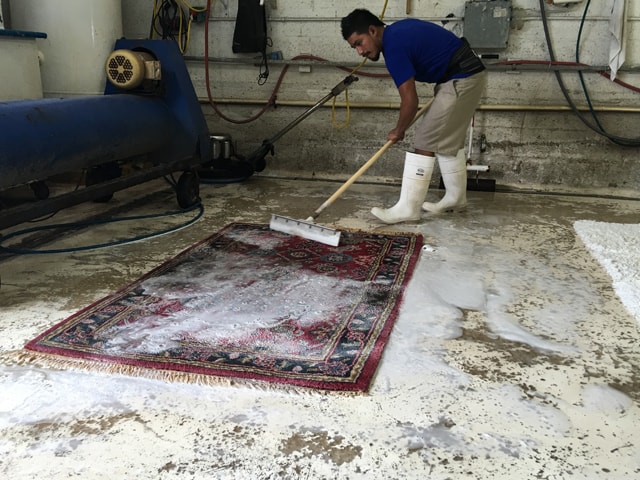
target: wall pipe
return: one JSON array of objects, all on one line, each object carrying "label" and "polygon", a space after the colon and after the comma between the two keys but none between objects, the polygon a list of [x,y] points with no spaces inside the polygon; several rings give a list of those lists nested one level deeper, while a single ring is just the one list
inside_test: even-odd
[{"label": "wall pipe", "polygon": [[[522,72],[538,72],[561,71],[571,72],[586,71],[599,72],[608,70],[610,66],[586,65],[572,65],[554,64],[544,61],[534,64],[520,63],[516,60],[510,60],[508,64],[504,64],[500,62],[487,62],[485,59],[485,65],[489,71]],[[311,60],[278,60],[274,59],[269,61],[269,65],[296,66],[339,67],[350,69],[355,68],[360,65],[349,62],[323,61]],[[214,64],[231,65],[259,66],[255,59],[209,57],[208,61]],[[640,73],[640,65],[632,65],[618,70],[618,72],[625,73]],[[202,63],[206,60],[201,56],[184,56],[185,62]],[[378,70],[384,70],[386,73],[386,68],[382,64],[378,66],[372,65],[367,65],[367,69]]]},{"label": "wall pipe", "polygon": [[[271,16],[267,19],[271,22],[277,22],[286,23],[290,22],[307,23],[336,23],[336,17],[279,17]],[[455,22],[459,23],[464,21],[464,17],[420,17],[422,20],[434,22]],[[547,17],[554,21],[580,21],[582,17],[573,15],[552,15]],[[514,15],[512,21],[540,22],[540,16],[522,16]],[[209,22],[220,22],[227,23],[236,21],[235,17],[217,17],[211,16]],[[609,21],[610,17],[600,16],[587,18],[590,21]],[[385,17],[385,22],[394,22],[407,18],[405,17]],[[627,21],[640,21],[640,17],[632,16],[634,17],[628,17]]]},{"label": "wall pipe", "polygon": [[[476,110],[485,111],[503,111],[560,112],[571,111],[571,107],[560,105],[539,105],[517,104],[488,104],[480,105]],[[352,109],[398,109],[399,105],[394,103],[380,102],[364,102],[356,103],[350,102],[348,106]],[[234,98],[227,98],[225,99],[216,99],[215,102],[219,104],[246,106],[264,105],[264,101],[258,100]],[[610,113],[640,113],[640,107],[612,107],[594,107],[595,111]],[[313,106],[313,102],[292,100],[277,100],[277,106],[302,107],[309,107]],[[335,102],[336,107],[346,108],[347,104],[343,102]],[[210,100],[203,98],[198,98],[200,104],[208,104]],[[590,111],[587,106],[577,107],[582,111]]]}]

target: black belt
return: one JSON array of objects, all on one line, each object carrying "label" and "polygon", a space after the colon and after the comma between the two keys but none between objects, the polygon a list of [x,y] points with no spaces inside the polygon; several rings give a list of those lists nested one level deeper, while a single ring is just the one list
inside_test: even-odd
[{"label": "black belt", "polygon": [[462,45],[455,51],[450,60],[446,71],[439,83],[444,83],[456,75],[463,74],[473,75],[486,69],[481,60],[471,48],[466,38],[462,37]]}]

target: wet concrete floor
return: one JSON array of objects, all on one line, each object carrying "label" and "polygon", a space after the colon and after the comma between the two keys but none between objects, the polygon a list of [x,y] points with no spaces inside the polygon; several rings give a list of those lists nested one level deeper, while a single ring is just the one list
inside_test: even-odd
[{"label": "wet concrete floor", "polygon": [[[369,394],[354,396],[258,389],[245,386],[199,386],[88,372],[40,368],[12,362],[9,355],[44,330],[135,279],[230,222],[268,223],[272,213],[305,219],[340,186],[336,183],[254,178],[242,183],[201,185],[204,215],[197,223],[176,232],[130,244],[96,250],[43,255],[3,255],[0,264],[0,477],[15,479],[109,478],[262,479],[640,479],[640,443],[639,324],[616,295],[609,275],[576,234],[573,225],[578,219],[637,224],[640,203],[632,200],[504,193],[470,192],[468,212],[423,218],[421,222],[391,226],[381,226],[369,213],[370,207],[395,203],[399,190],[396,186],[354,185],[318,218],[318,222],[337,228],[422,232],[425,245]],[[137,215],[175,210],[175,195],[161,179],[120,192],[108,204],[84,204],[63,211],[46,222],[57,223],[100,215]],[[22,247],[66,248],[146,233],[187,220],[194,213],[166,218],[113,224],[54,235],[54,241],[41,235],[22,242]],[[435,199],[444,192],[433,190],[428,197]]]}]

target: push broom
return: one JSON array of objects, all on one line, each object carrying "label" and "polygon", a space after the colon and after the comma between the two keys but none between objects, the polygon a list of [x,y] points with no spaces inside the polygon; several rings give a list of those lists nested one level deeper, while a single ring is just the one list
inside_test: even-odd
[{"label": "push broom", "polygon": [[[276,214],[272,214],[270,225],[270,229],[297,236],[332,246],[338,246],[340,239],[341,232],[337,230],[314,223],[314,220],[329,206],[338,198],[364,173],[379,159],[394,142],[389,140],[364,164],[332,195],[305,220],[296,219]],[[432,100],[430,100],[418,111],[409,126],[410,126],[423,115],[431,104]]]}]

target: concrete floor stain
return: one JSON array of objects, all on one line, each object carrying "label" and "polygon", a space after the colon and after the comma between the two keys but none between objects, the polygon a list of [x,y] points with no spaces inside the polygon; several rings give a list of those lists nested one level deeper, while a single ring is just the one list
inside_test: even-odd
[{"label": "concrete floor stain", "polygon": [[319,457],[338,465],[351,462],[361,455],[363,447],[344,443],[344,437],[339,435],[331,436],[328,432],[322,431],[312,431],[308,430],[295,433],[287,439],[283,441],[279,451],[288,456],[300,455],[307,458],[315,457]]}]

